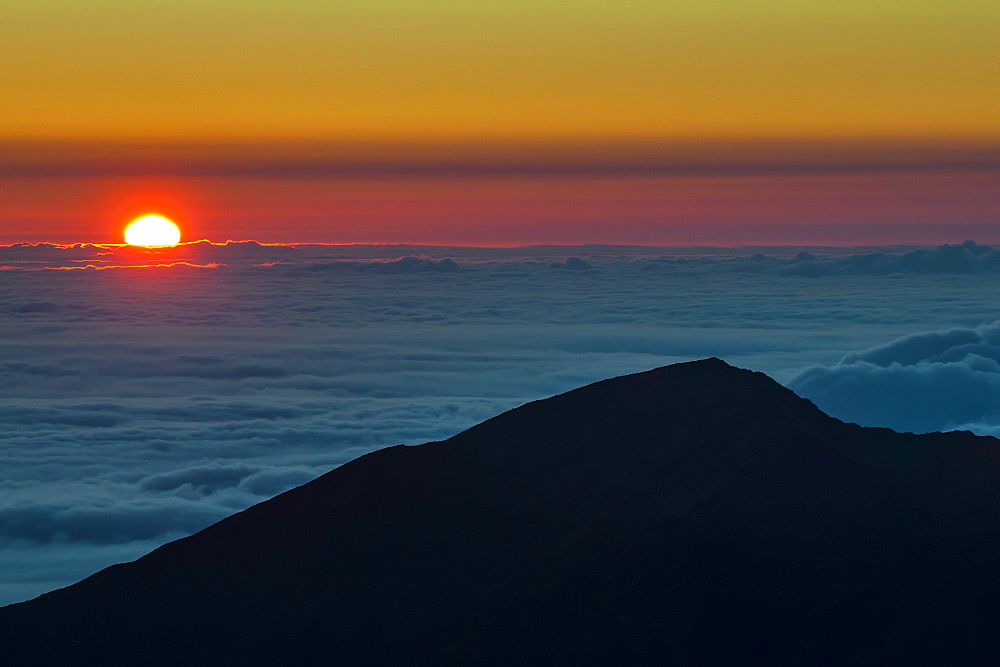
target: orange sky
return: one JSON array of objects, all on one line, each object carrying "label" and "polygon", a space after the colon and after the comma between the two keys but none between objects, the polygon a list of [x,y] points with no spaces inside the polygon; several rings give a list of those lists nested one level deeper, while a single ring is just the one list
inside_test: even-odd
[{"label": "orange sky", "polygon": [[[756,199],[773,197],[773,205],[747,211],[752,216],[778,213],[793,170],[815,175],[826,164],[862,180],[864,170],[950,174],[923,187],[953,207],[954,164],[974,165],[965,187],[974,190],[968,210],[952,208],[949,220],[980,220],[992,190],[981,174],[1000,154],[1000,4],[980,1],[849,0],[833,3],[810,0],[540,1],[374,0],[365,3],[311,0],[148,0],[140,3],[121,0],[3,0],[5,31],[0,46],[0,175],[4,176],[0,215],[6,237],[32,231],[41,236],[104,234],[95,203],[109,191],[125,191],[136,177],[189,179],[180,192],[129,191],[107,209],[129,209],[131,200],[163,201],[180,210],[186,200],[230,201],[232,189],[211,180],[303,178],[312,183],[315,222],[299,232],[331,240],[354,204],[336,199],[345,178],[376,178],[389,202],[434,174],[440,209],[490,188],[468,184],[471,176],[509,179],[506,189],[524,206],[544,192],[540,205],[565,211],[547,224],[571,225],[587,211],[571,212],[570,191],[587,193],[587,185],[545,187],[544,179],[607,175],[665,178],[660,208],[644,204],[640,180],[625,186],[608,215],[642,209],[650,219],[675,220],[687,204],[670,207],[668,178],[699,177],[744,178],[763,163],[772,180]],[[878,207],[846,210],[844,222],[877,222],[886,211],[913,209],[890,187]],[[273,184],[256,211],[305,207],[284,185]],[[405,207],[377,218],[383,226],[414,224]],[[688,223],[715,220],[711,202]],[[368,208],[348,221],[356,228],[373,215]],[[260,201],[261,186],[245,184],[251,201]],[[468,213],[489,212],[490,194]],[[207,220],[209,211],[191,206],[188,215]],[[372,205],[382,211],[384,199],[372,194]]]},{"label": "orange sky", "polygon": [[813,0],[689,0],[616,3],[609,0],[483,2],[374,0],[365,3],[309,0],[147,0],[141,3],[122,0],[5,0],[0,86],[4,91],[2,135],[6,138],[248,139],[521,137],[946,136],[997,137],[1000,133],[1000,5],[983,1],[845,0],[836,3]]}]

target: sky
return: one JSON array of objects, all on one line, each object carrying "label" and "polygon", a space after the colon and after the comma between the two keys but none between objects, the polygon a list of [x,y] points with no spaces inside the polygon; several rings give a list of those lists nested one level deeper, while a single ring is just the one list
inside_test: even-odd
[{"label": "sky", "polygon": [[[508,408],[604,378],[709,356],[769,374],[840,419],[913,431],[964,429],[999,435],[1000,111],[1000,5],[991,2],[716,0],[613,3],[609,0],[472,2],[427,1],[189,0],[0,0],[0,493],[0,603],[24,600],[181,537],[378,447],[446,438]],[[121,245],[125,224],[148,213],[177,221],[186,242],[174,248],[146,249]]]},{"label": "sky", "polygon": [[482,2],[378,0],[366,3],[293,0],[170,2],[0,0],[7,29],[0,45],[2,105],[0,109],[0,241],[115,242],[130,215],[169,211],[191,239],[473,245],[600,242],[674,245],[938,243],[1000,240],[997,207],[1000,166],[1000,6],[988,2],[724,0],[613,3],[607,0]]},{"label": "sky", "polygon": [[42,4],[20,0],[5,0],[4,87],[12,98],[5,106],[5,134],[20,138],[227,139],[573,137],[692,137],[883,136],[997,138],[1000,116],[989,100],[1000,97],[996,40],[1000,11],[992,3],[964,0],[945,3],[909,0],[822,2],[806,0],[715,0],[613,3],[606,0],[485,2],[380,0],[364,3],[307,0],[193,1],[56,0]]}]

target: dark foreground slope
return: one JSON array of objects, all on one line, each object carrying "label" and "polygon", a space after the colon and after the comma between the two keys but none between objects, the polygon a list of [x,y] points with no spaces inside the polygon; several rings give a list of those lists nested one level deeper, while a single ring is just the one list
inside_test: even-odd
[{"label": "dark foreground slope", "polygon": [[1000,590],[1000,458],[996,440],[960,433],[917,436],[839,423],[766,377],[710,359],[608,380],[510,411],[443,442],[381,450],[126,565],[106,569],[78,584],[0,611],[0,660],[6,664],[223,664],[515,662],[600,663],[647,660],[760,661],[988,660],[997,648],[995,620]]}]

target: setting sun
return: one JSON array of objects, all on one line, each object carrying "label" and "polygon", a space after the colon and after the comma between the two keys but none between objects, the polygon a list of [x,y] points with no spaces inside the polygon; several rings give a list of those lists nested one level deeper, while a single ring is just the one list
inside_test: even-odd
[{"label": "setting sun", "polygon": [[181,236],[180,229],[172,221],[157,215],[148,215],[137,219],[128,225],[125,231],[125,241],[128,245],[149,247],[175,246],[180,242]]}]

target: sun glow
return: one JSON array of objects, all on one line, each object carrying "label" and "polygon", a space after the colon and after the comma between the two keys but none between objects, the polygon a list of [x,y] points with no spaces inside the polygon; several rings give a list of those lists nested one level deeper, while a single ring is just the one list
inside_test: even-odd
[{"label": "sun glow", "polygon": [[148,247],[160,247],[177,245],[181,238],[181,232],[177,225],[167,219],[157,215],[148,215],[137,219],[130,223],[125,230],[125,242],[130,245]]}]

